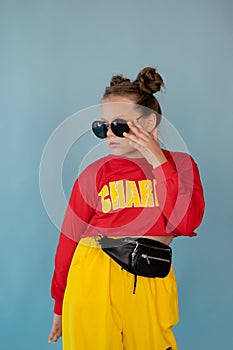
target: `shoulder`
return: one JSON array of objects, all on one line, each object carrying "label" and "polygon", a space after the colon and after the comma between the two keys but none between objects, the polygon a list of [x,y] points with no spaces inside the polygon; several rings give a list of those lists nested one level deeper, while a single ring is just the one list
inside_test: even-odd
[{"label": "shoulder", "polygon": [[104,166],[106,164],[111,160],[111,157],[110,156],[106,156],[96,160],[85,167],[85,169],[80,171],[75,181],[75,184],[77,184],[81,182],[86,184],[91,181],[92,182],[101,171],[101,170]]},{"label": "shoulder", "polygon": [[194,159],[189,153],[177,151],[172,151],[164,149],[162,149],[163,152],[168,160],[169,161],[178,168],[185,170],[185,169],[192,168],[197,168],[197,165]]},{"label": "shoulder", "polygon": [[186,152],[174,151],[173,151],[165,149],[162,149],[163,152],[168,159],[169,160],[173,160],[178,162],[187,161],[185,160],[190,160],[194,161],[193,156]]}]

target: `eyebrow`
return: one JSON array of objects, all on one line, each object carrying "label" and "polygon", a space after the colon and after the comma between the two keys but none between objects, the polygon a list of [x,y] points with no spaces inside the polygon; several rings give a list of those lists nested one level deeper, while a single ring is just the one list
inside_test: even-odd
[{"label": "eyebrow", "polygon": [[[123,115],[119,114],[121,115],[115,115],[113,119],[113,120],[116,119],[122,119],[127,120],[127,116]],[[103,117],[101,117],[102,122],[103,121],[108,121]]]}]

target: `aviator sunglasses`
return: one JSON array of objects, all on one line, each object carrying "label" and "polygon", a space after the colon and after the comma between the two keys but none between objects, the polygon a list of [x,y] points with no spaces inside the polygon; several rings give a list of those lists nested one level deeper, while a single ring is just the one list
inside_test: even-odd
[{"label": "aviator sunglasses", "polygon": [[[128,125],[126,120],[119,118],[115,119],[110,123],[105,121],[98,120],[93,122],[92,125],[92,130],[95,135],[99,138],[103,139],[107,137],[107,133],[109,128],[110,127],[113,133],[118,137],[124,137],[124,133],[129,133],[130,129]],[[140,115],[136,120],[140,119],[143,115]]]}]

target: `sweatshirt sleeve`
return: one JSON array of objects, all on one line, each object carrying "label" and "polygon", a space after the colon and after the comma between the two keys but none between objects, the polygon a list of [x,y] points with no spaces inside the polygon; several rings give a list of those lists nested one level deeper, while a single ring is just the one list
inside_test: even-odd
[{"label": "sweatshirt sleeve", "polygon": [[153,174],[155,178],[158,200],[160,209],[164,217],[166,224],[166,233],[170,233],[176,236],[183,235],[192,236],[197,235],[193,232],[200,224],[203,217],[205,204],[204,199],[203,190],[197,165],[190,155],[183,153],[178,153],[179,157],[168,157],[168,161],[158,167],[153,169]]},{"label": "sweatshirt sleeve", "polygon": [[54,307],[54,313],[60,315],[62,314],[62,306],[63,300],[69,268],[73,255],[77,245],[77,243],[65,235],[61,233],[58,244],[55,257],[55,267],[53,276],[52,280],[51,291],[51,295],[55,302]]},{"label": "sweatshirt sleeve", "polygon": [[52,280],[51,291],[51,295],[55,302],[54,309],[54,313],[61,315],[62,313],[62,304],[67,281],[68,272],[75,250],[80,239],[80,235],[84,232],[95,211],[93,203],[93,198],[89,198],[92,192],[90,184],[88,182],[88,177],[83,174],[75,183],[73,187],[64,218],[62,226],[59,240],[55,256],[55,266]]}]

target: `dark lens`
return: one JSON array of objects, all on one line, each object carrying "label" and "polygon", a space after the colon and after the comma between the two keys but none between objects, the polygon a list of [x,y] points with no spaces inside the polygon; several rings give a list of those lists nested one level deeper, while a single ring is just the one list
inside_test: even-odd
[{"label": "dark lens", "polygon": [[95,135],[99,138],[104,139],[102,138],[106,138],[107,134],[108,128],[106,123],[102,121],[94,121],[92,124],[92,130]]},{"label": "dark lens", "polygon": [[119,137],[124,137],[123,134],[124,132],[128,133],[129,131],[129,127],[126,120],[121,119],[115,119],[111,124],[111,129],[114,134]]}]

